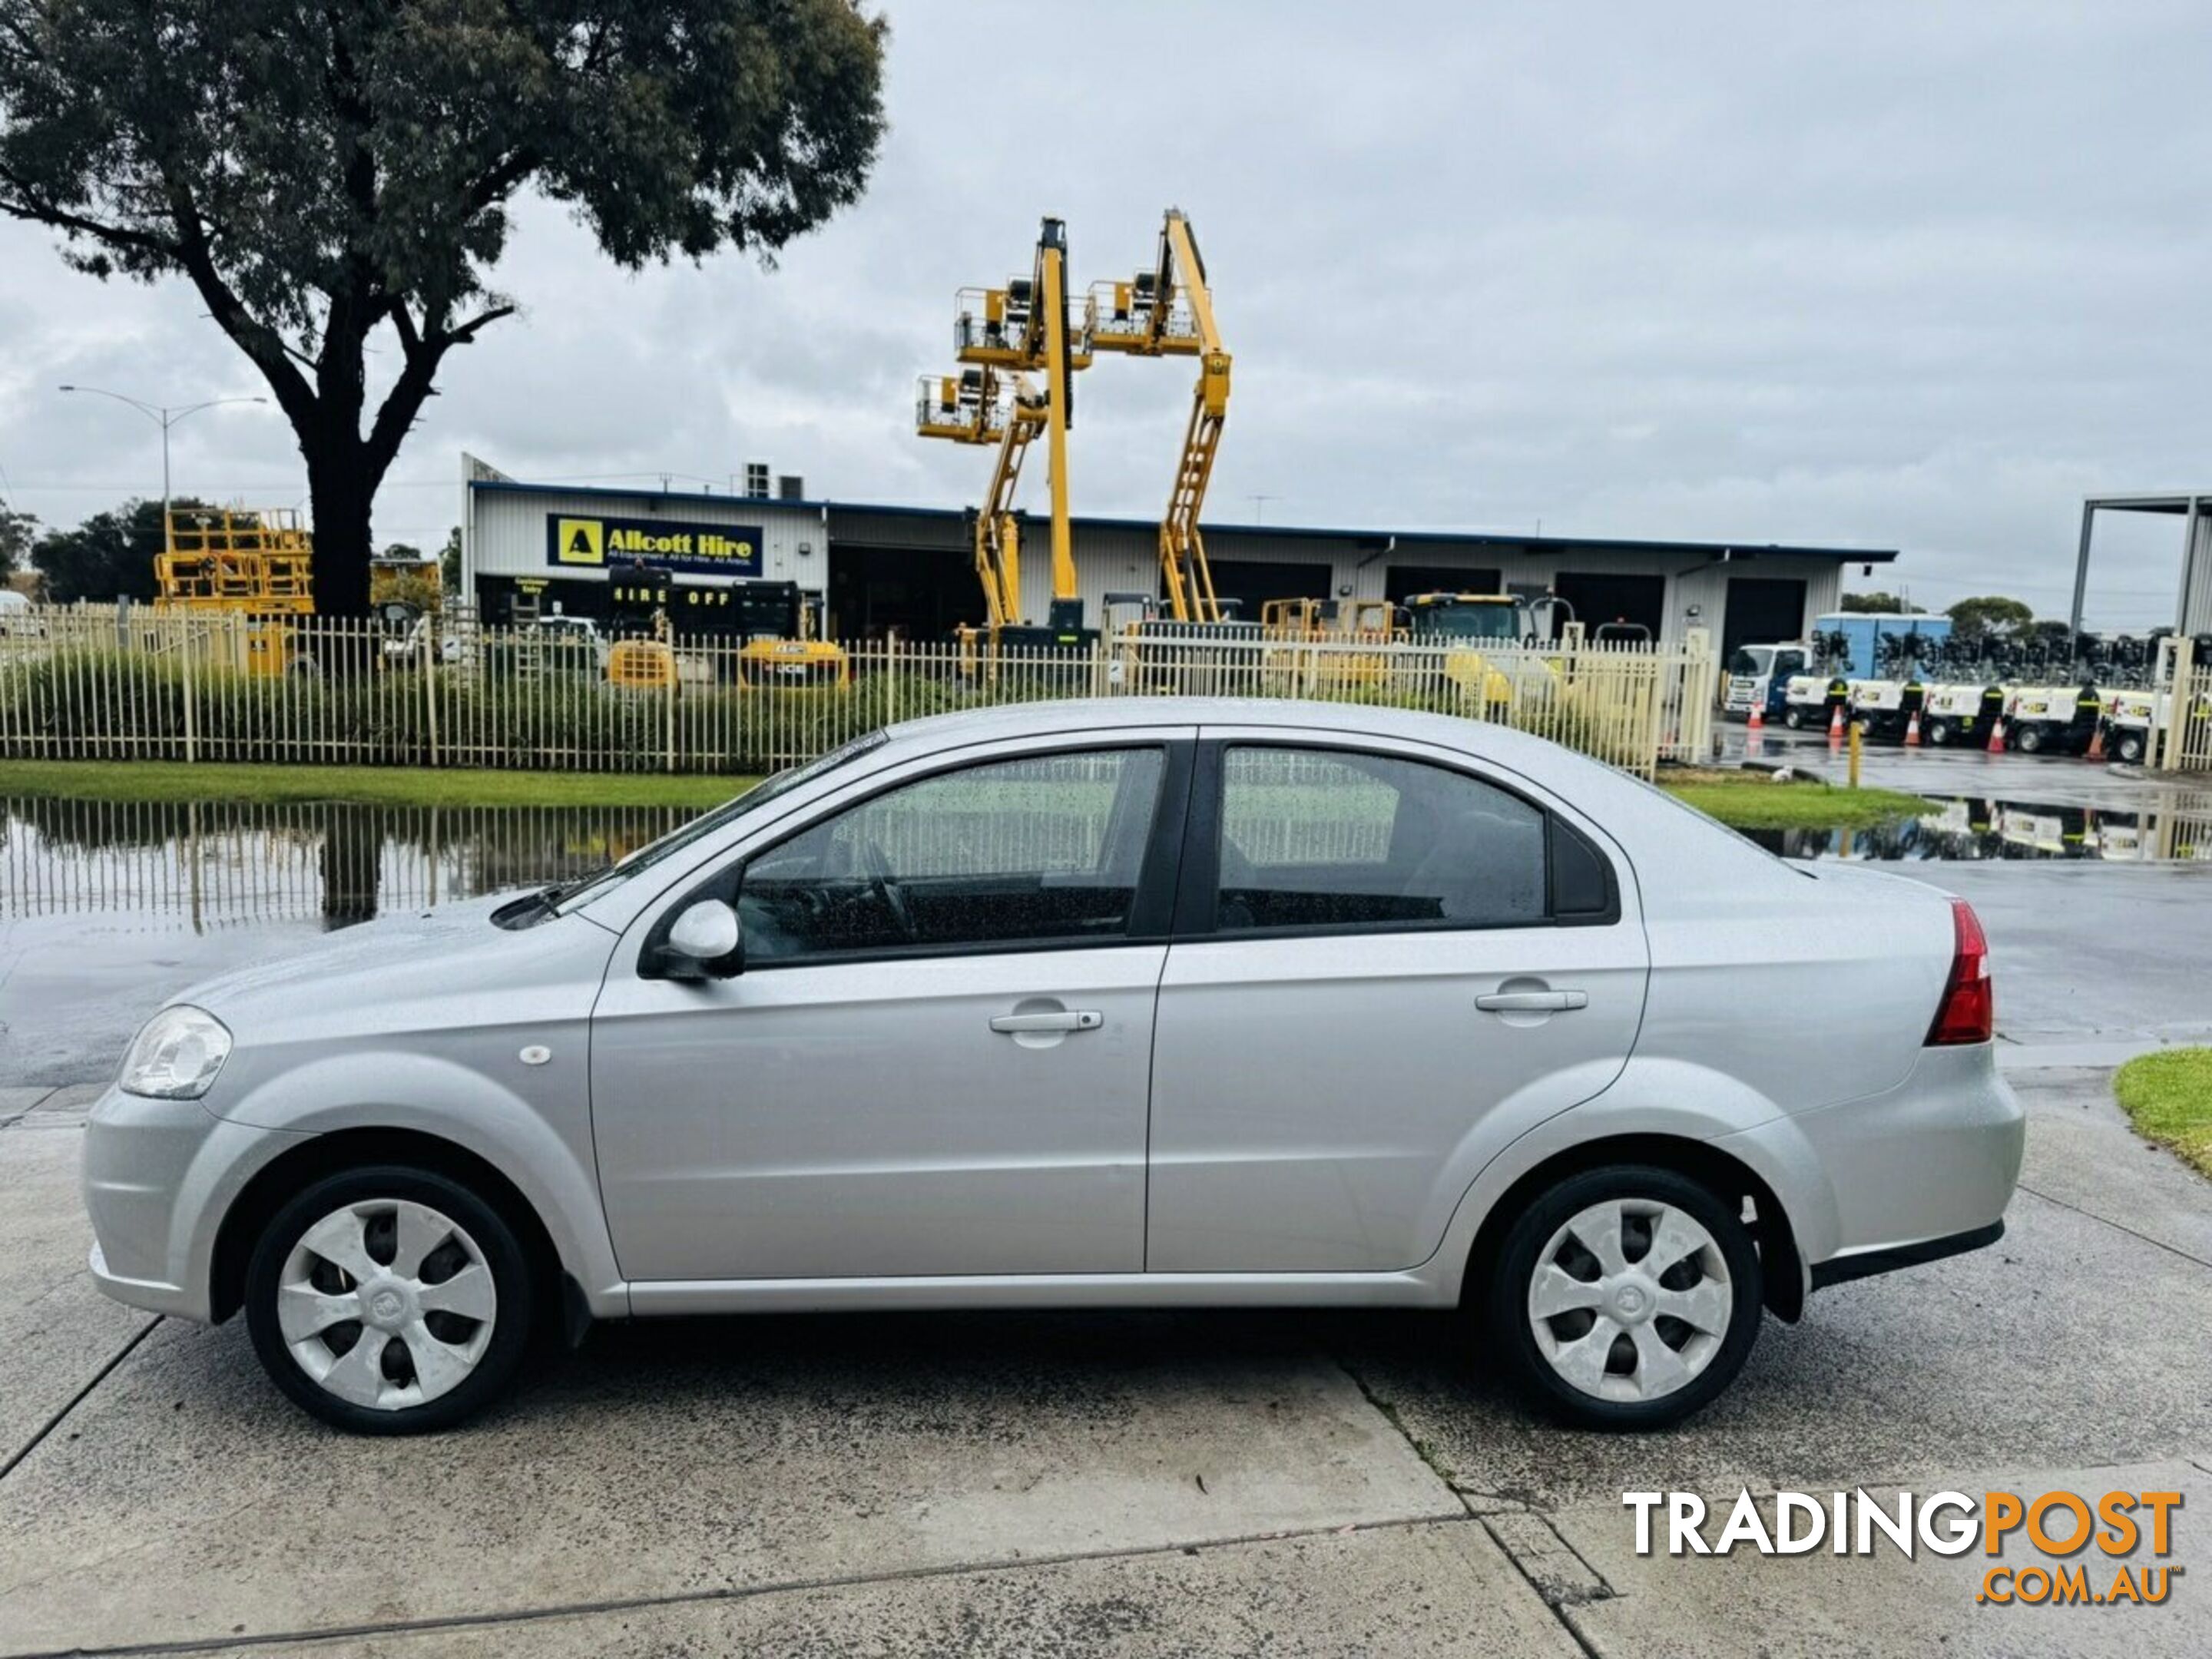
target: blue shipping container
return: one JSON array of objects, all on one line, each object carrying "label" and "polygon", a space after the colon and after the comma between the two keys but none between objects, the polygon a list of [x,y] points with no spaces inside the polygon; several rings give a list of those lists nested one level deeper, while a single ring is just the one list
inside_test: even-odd
[{"label": "blue shipping container", "polygon": [[1917,614],[1908,615],[1838,612],[1822,615],[1815,620],[1816,635],[1843,634],[1849,644],[1849,656],[1843,666],[1831,670],[1848,678],[1872,678],[1880,673],[1879,641],[1887,637],[1905,638],[1916,633],[1923,642],[1944,640],[1954,625],[1948,616]]}]

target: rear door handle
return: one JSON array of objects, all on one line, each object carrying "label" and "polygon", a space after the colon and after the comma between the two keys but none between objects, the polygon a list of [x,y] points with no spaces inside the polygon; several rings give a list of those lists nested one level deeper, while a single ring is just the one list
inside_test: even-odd
[{"label": "rear door handle", "polygon": [[1006,1034],[1078,1032],[1099,1029],[1103,1024],[1103,1012],[1089,1010],[1071,1010],[1009,1014],[992,1018],[989,1023],[992,1031]]},{"label": "rear door handle", "polygon": [[1501,992],[1480,995],[1474,1000],[1477,1008],[1489,1012],[1555,1012],[1586,1008],[1589,1000],[1587,993],[1578,990],[1538,991]]}]

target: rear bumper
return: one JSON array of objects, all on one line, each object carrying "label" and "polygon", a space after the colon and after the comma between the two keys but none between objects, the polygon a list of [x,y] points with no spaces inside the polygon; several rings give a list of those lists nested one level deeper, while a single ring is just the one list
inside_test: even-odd
[{"label": "rear bumper", "polygon": [[1996,1068],[1993,1044],[1926,1048],[1904,1083],[1880,1095],[1772,1120],[1715,1142],[1765,1175],[1788,1211],[1810,1289],[1911,1266],[1995,1243],[2018,1180],[2025,1146],[2026,1112]]},{"label": "rear bumper", "polygon": [[1811,1287],[1815,1289],[1912,1267],[1986,1247],[2001,1240],[2006,1225],[2001,1218],[1984,1227],[1915,1244],[1863,1251],[1832,1258],[1810,1270]]}]

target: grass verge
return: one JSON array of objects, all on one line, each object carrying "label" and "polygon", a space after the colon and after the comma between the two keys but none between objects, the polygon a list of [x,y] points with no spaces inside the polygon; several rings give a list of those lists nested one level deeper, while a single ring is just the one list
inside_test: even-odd
[{"label": "grass verge", "polygon": [[[331,801],[403,805],[548,806],[713,806],[753,786],[753,776],[619,774],[307,765],[0,760],[0,796],[143,802],[234,801],[267,803]],[[1893,791],[1838,789],[1812,780],[1776,784],[1759,775],[1695,770],[1678,778],[1662,773],[1662,787],[1686,803],[1737,829],[1860,829],[1935,809],[1920,797]]]},{"label": "grass verge", "polygon": [[584,773],[366,767],[132,762],[0,760],[0,796],[142,802],[239,801],[262,803],[333,802],[407,805],[538,806],[713,806],[751,787],[758,779],[748,776]]},{"label": "grass verge", "polygon": [[1933,803],[1909,793],[1872,788],[1843,789],[1811,779],[1778,783],[1761,775],[1702,772],[1678,780],[1662,771],[1660,785],[1677,799],[1738,830],[1859,830],[1938,811]]},{"label": "grass verge", "polygon": [[2151,1142],[2172,1151],[2201,1173],[2212,1176],[2212,1047],[2191,1047],[2168,1049],[2137,1057],[2124,1065],[2114,1076],[2113,1088],[2118,1102],[2139,1133]]}]

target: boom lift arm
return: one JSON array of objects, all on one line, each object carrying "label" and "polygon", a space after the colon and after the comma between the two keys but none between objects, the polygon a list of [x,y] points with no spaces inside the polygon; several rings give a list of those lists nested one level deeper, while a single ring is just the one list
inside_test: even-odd
[{"label": "boom lift arm", "polygon": [[999,445],[988,496],[975,521],[975,562],[985,599],[986,623],[994,640],[1020,620],[1019,530],[1013,507],[1028,447],[1041,433],[1047,438],[1051,514],[1052,600],[1048,623],[1056,631],[1080,630],[1083,613],[1073,557],[1068,504],[1066,431],[1072,422],[1073,374],[1091,362],[1087,328],[1070,329],[1066,289],[1066,240],[1063,221],[1047,217],[1042,223],[1030,278],[1012,280],[1005,289],[960,290],[955,355],[969,368],[957,378],[924,379],[916,428],[922,435]]},{"label": "boom lift arm", "polygon": [[1159,553],[1170,614],[1176,620],[1217,623],[1222,617],[1198,525],[1225,419],[1231,386],[1231,358],[1221,341],[1205,270],[1188,220],[1180,210],[1169,209],[1164,216],[1155,267],[1125,283],[1098,284],[1093,289],[1094,347],[1144,356],[1196,356],[1200,367],[1171,491],[1159,531]]}]

